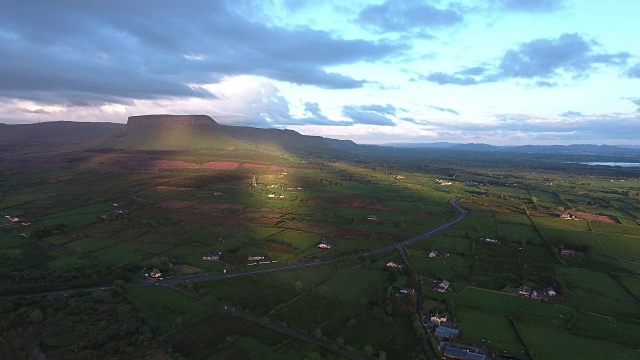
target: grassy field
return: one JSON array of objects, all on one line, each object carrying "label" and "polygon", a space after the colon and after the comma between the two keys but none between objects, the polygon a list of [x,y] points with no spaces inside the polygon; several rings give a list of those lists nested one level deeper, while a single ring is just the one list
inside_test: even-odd
[{"label": "grassy field", "polygon": [[209,311],[207,306],[174,290],[161,286],[152,286],[150,287],[135,287],[126,289],[125,296],[138,311],[148,316],[153,327],[160,333],[165,333],[172,330],[177,322],[179,327],[181,323],[193,320],[205,314]]},{"label": "grassy field", "polygon": [[325,287],[328,295],[337,297],[346,300],[359,303],[366,302],[373,290],[382,286],[386,283],[387,273],[384,271],[369,269],[362,267],[356,267],[352,268],[345,268],[341,269],[324,283],[321,287]]},{"label": "grassy field", "polygon": [[581,359],[590,360],[623,359],[633,359],[638,357],[637,351],[630,347],[614,342],[578,336],[572,334],[558,329],[546,327],[542,325],[517,321],[517,327],[523,338],[531,354],[534,359],[547,360]]},{"label": "grassy field", "polygon": [[462,340],[465,342],[479,346],[485,346],[489,349],[499,352],[505,351],[512,354],[517,354],[526,349],[519,339],[510,321],[507,317],[489,313],[472,308],[463,306],[456,307],[456,313]]}]

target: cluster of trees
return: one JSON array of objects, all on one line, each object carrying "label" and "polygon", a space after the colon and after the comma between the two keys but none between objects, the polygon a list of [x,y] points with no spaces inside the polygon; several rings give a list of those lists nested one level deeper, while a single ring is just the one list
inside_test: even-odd
[{"label": "cluster of trees", "polygon": [[103,284],[111,284],[119,278],[117,273],[111,272],[105,270],[82,267],[70,267],[72,268],[42,270],[38,269],[4,270],[0,270],[0,280],[3,285],[0,289],[0,294],[4,295],[13,294],[38,293],[63,289],[72,289],[96,286]]},{"label": "cluster of trees", "polygon": [[157,341],[155,336],[145,317],[136,312],[121,295],[122,289],[112,291],[80,292],[72,293],[65,297],[35,297],[5,300],[0,300],[0,337],[5,343],[4,350],[8,358],[97,359],[117,358],[122,359],[178,359],[179,357]]}]

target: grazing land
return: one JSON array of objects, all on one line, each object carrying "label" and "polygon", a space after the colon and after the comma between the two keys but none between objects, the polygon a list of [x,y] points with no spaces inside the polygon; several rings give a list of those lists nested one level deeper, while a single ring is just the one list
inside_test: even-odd
[{"label": "grazing land", "polygon": [[[0,357],[100,358],[367,359],[433,359],[431,314],[447,315],[447,324],[460,330],[458,342],[481,349],[490,358],[506,353],[525,359],[582,359],[637,358],[640,347],[640,170],[592,167],[574,162],[603,160],[581,155],[565,157],[553,154],[522,161],[521,156],[505,153],[483,157],[467,151],[381,150],[376,147],[357,147],[351,152],[313,142],[307,147],[295,136],[280,147],[266,141],[255,148],[236,140],[240,133],[218,135],[220,147],[199,146],[211,140],[200,135],[196,148],[184,148],[179,137],[144,137],[144,146],[134,147],[139,135],[124,135],[127,147],[92,147],[39,154],[32,148],[0,152]],[[86,329],[96,329],[95,336],[85,338]],[[101,145],[119,145],[108,138]]]}]

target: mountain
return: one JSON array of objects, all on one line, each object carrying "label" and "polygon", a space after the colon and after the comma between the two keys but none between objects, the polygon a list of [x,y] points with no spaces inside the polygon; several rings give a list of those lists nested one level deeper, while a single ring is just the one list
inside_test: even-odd
[{"label": "mountain", "polygon": [[97,143],[95,147],[104,147],[120,149],[159,150],[223,149],[241,149],[271,152],[286,152],[304,155],[311,153],[318,154],[339,151],[332,146],[333,142],[318,136],[306,136],[292,130],[286,130],[270,128],[266,129],[241,126],[231,126],[218,124],[214,119],[205,115],[168,115],[156,115],[130,116],[125,127],[107,139]]}]

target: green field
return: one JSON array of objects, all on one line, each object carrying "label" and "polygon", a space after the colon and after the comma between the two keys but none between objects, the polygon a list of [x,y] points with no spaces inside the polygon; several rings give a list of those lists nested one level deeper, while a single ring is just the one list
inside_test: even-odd
[{"label": "green field", "polygon": [[517,321],[517,327],[523,338],[531,354],[534,359],[554,360],[575,359],[595,360],[616,359],[633,359],[638,357],[638,352],[633,348],[614,342],[578,336],[569,333],[558,329],[546,327],[542,325]]},{"label": "green field", "polygon": [[151,286],[149,287],[142,287],[128,288],[125,292],[125,296],[133,305],[136,309],[150,318],[151,325],[160,333],[165,333],[174,329],[176,322],[180,325],[203,315],[210,311],[207,306],[174,290],[161,286]]}]

